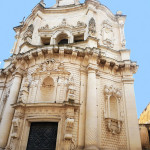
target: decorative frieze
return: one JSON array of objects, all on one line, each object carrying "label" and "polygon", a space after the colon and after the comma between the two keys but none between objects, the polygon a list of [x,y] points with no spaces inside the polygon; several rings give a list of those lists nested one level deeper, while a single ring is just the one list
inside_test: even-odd
[{"label": "decorative frieze", "polygon": [[64,18],[61,23],[61,24],[52,28],[51,29],[47,23],[45,26],[44,26],[40,28],[38,29],[40,30],[38,30],[41,37],[54,37],[56,31],[61,31],[62,29],[63,33],[65,31],[70,32],[70,35],[75,35],[81,33],[79,34],[85,33],[85,29],[87,26],[84,22],[78,21],[76,26],[73,26],[68,24],[66,19]]}]

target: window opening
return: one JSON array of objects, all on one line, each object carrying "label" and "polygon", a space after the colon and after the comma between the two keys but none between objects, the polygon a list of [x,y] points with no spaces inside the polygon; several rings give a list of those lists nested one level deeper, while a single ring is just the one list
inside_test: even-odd
[{"label": "window opening", "polygon": [[69,40],[68,39],[68,35],[66,34],[62,33],[58,35],[56,39],[56,44],[60,45],[63,44],[61,45],[65,44],[68,44]]},{"label": "window opening", "polygon": [[50,37],[43,37],[42,39],[41,37],[42,44],[45,45],[50,45]]},{"label": "window opening", "polygon": [[75,35],[74,38],[74,43],[79,42],[85,41],[84,40],[84,34],[80,34],[82,35]]},{"label": "window opening", "polygon": [[64,44],[68,44],[68,39],[63,39],[57,44],[59,45]]}]

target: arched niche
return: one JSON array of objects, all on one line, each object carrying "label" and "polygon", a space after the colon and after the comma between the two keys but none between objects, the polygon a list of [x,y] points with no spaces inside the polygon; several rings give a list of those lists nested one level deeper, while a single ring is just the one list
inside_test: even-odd
[{"label": "arched niche", "polygon": [[42,87],[47,88],[51,88],[51,90],[54,86],[54,82],[53,78],[49,77],[45,77],[47,78],[44,78],[42,85]]},{"label": "arched niche", "polygon": [[55,32],[52,37],[51,40],[51,45],[60,44],[62,43],[62,45],[64,40],[64,44],[74,43],[73,42],[73,36],[71,32],[66,30],[61,30],[56,32]]},{"label": "arched niche", "polygon": [[52,77],[48,76],[49,77],[45,77],[41,82],[41,84],[37,94],[38,94],[37,98],[38,100],[36,101],[45,102],[53,102],[51,103],[55,102],[55,90],[56,92],[55,87],[56,87],[54,81],[54,79]]},{"label": "arched niche", "polygon": [[121,119],[121,108],[120,110],[121,106],[120,104],[121,98],[121,94],[120,90],[115,88],[112,86],[108,87],[110,86],[105,86],[104,90],[105,98],[104,116],[108,129],[108,131],[112,133],[113,134],[119,134],[121,131],[122,120]]}]

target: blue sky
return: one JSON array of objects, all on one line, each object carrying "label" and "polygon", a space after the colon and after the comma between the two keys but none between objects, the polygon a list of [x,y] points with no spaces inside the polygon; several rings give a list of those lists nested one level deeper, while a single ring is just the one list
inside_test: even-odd
[{"label": "blue sky", "polygon": [[[127,44],[126,47],[131,50],[131,60],[135,61],[139,64],[139,69],[136,75],[134,75],[135,81],[135,89],[136,101],[138,117],[139,117],[142,111],[143,111],[150,101],[150,61],[149,63],[150,57],[150,50],[149,46],[150,42],[150,0],[100,0],[100,2],[106,6],[115,14],[120,9],[123,13],[123,14],[127,15],[127,18],[125,26],[125,32]],[[40,0],[3,0],[1,2],[0,17],[1,21],[0,26],[0,34],[1,32],[0,41],[0,62],[2,62],[0,68],[4,67],[3,66],[3,60],[8,58],[11,55],[9,51],[13,48],[15,32],[13,31],[13,27],[19,25],[19,22],[22,21],[23,17],[28,17],[32,9]],[[55,4],[55,0],[45,0],[47,7],[51,6]],[[85,0],[81,0],[82,4]]]}]

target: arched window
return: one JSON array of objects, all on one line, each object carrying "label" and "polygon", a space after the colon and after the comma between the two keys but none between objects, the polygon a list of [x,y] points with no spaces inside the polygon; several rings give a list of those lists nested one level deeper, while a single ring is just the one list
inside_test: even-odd
[{"label": "arched window", "polygon": [[56,43],[59,45],[68,44],[68,35],[63,33],[62,33],[58,35],[56,39]]}]

